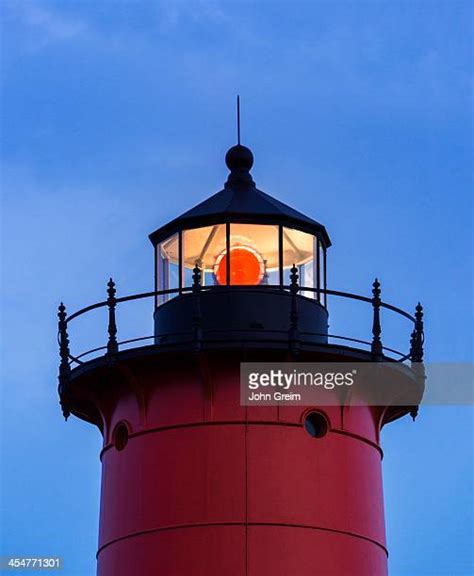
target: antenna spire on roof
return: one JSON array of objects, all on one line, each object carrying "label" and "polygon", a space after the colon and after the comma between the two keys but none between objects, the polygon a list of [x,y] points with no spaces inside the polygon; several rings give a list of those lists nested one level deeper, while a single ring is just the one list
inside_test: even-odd
[{"label": "antenna spire on roof", "polygon": [[240,144],[240,97],[241,96],[237,95],[237,142],[239,146]]}]

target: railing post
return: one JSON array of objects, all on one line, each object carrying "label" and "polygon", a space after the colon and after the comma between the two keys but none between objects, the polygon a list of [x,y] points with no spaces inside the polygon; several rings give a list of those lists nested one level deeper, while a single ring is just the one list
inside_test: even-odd
[{"label": "railing post", "polygon": [[62,395],[70,377],[71,369],[69,362],[70,349],[69,348],[69,340],[67,330],[67,317],[66,308],[62,301],[58,308],[58,326],[59,348],[60,361],[59,372],[59,385],[58,389],[60,397],[60,402],[64,416],[66,421],[71,412],[67,409],[62,400]]},{"label": "railing post", "polygon": [[[424,334],[423,311],[423,307],[419,301],[415,310],[415,322],[414,329],[411,335],[410,356],[412,367],[420,384],[424,384],[426,378],[425,369],[423,362],[424,351],[423,347],[424,343]],[[415,420],[419,410],[418,406],[412,406],[410,410],[410,414],[413,420]]]},{"label": "railing post", "polygon": [[380,293],[381,295],[380,284],[377,278],[376,278],[372,286],[373,287],[372,292],[373,296],[372,300],[373,312],[373,317],[372,332],[373,336],[371,346],[371,351],[375,359],[380,359],[383,355],[383,349],[380,334],[381,336],[380,310],[381,302]]},{"label": "railing post", "polygon": [[418,303],[416,307],[415,316],[415,322],[414,329],[411,335],[410,357],[412,362],[422,362],[424,353],[423,347],[424,339],[423,309],[421,303]]},{"label": "railing post", "polygon": [[193,303],[193,313],[192,317],[193,333],[193,348],[194,352],[199,352],[201,349],[202,332],[201,327],[201,305],[200,301],[201,291],[201,270],[199,266],[199,261],[197,261],[193,270],[193,283],[192,287]]},{"label": "railing post", "polygon": [[299,291],[298,277],[299,277],[297,268],[294,263],[290,272],[290,290],[291,296],[290,319],[289,338],[290,350],[293,354],[297,354],[299,350],[298,315],[297,299],[297,295]]},{"label": "railing post", "polygon": [[115,355],[118,351],[118,345],[116,337],[117,331],[115,311],[116,305],[116,300],[115,295],[116,293],[115,284],[112,278],[110,278],[108,284],[107,295],[108,293],[107,304],[109,313],[108,324],[108,332],[107,355]]}]

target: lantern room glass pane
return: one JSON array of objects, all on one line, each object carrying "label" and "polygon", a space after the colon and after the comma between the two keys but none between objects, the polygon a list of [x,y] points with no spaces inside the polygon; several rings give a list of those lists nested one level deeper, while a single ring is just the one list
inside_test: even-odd
[{"label": "lantern room glass pane", "polygon": [[192,271],[197,263],[203,272],[203,285],[226,285],[228,265],[230,267],[230,285],[240,285],[279,284],[279,263],[278,226],[268,225],[242,224],[229,224],[229,235],[230,259],[228,263],[226,232],[226,224],[216,225],[183,231],[183,286],[192,286]]},{"label": "lantern room glass pane", "polygon": [[318,271],[317,248],[318,241],[316,237],[308,233],[299,230],[283,227],[283,275],[284,285],[289,285],[291,281],[290,277],[292,265],[298,267],[299,283],[302,289],[300,293],[306,297],[317,298],[317,293],[310,291],[304,291],[303,287],[313,288],[317,288],[318,284]]},{"label": "lantern room glass pane", "polygon": [[[235,224],[230,223],[230,285],[260,285],[264,284],[279,285],[279,264],[278,225]],[[227,254],[223,254],[216,264],[215,274],[218,282],[225,285],[227,277]]]},{"label": "lantern room glass pane", "polygon": [[[161,243],[157,247],[157,291],[175,289],[179,289],[179,235],[176,234]],[[159,295],[157,299],[157,305],[160,305],[177,295],[177,293],[169,294]]]},{"label": "lantern room glass pane", "polygon": [[215,263],[220,254],[226,251],[226,228],[225,224],[217,224],[219,225],[210,226],[187,230],[183,231],[183,286],[188,287],[192,286],[193,282],[192,276],[194,267],[197,265],[202,269],[202,285],[207,286],[216,284],[216,280],[214,272]]}]

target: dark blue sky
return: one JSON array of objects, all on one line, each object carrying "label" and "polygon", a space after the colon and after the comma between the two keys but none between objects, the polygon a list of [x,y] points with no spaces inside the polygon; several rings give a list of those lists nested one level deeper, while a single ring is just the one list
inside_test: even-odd
[{"label": "dark blue sky", "polygon": [[[115,276],[120,294],[152,289],[154,261],[146,234],[219,189],[226,177],[224,151],[235,142],[235,94],[242,95],[242,140],[255,151],[254,178],[260,188],[324,223],[334,241],[328,257],[329,285],[334,289],[368,293],[374,276],[381,277],[384,299],[411,311],[419,298],[426,307],[427,360],[441,362],[473,361],[472,56],[472,10],[470,1],[310,2],[31,2],[6,0],[2,5],[2,355],[2,554],[31,555],[59,554],[65,558],[67,576],[86,576],[94,571],[100,479],[99,432],[75,419],[63,423],[56,398],[56,306],[62,298],[71,310],[104,298],[108,276]],[[472,576],[473,476],[473,414],[470,408],[424,407],[415,425],[408,418],[390,425],[383,433],[387,532],[392,576]],[[363,314],[349,318],[336,306],[330,327],[366,338],[369,330]],[[135,315],[122,317],[122,337],[146,334],[151,328],[151,316],[145,307]],[[104,342],[102,318],[72,336],[75,349]],[[406,327],[384,319],[384,342],[405,348]]]}]

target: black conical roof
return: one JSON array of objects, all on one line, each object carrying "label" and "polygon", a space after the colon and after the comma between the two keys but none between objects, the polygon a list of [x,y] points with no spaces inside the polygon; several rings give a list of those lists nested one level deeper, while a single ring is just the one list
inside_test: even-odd
[{"label": "black conical roof", "polygon": [[319,236],[326,246],[330,246],[331,242],[324,226],[316,221],[256,188],[249,171],[253,164],[253,155],[249,149],[241,145],[237,145],[230,149],[226,156],[226,162],[231,172],[223,190],[218,192],[149,235],[150,240],[155,244],[163,240],[181,229],[191,228],[228,222],[254,223],[261,224],[281,224],[296,228]]}]

